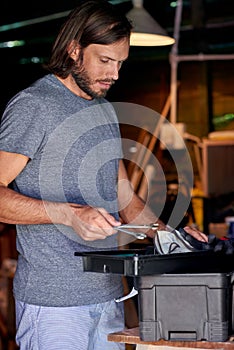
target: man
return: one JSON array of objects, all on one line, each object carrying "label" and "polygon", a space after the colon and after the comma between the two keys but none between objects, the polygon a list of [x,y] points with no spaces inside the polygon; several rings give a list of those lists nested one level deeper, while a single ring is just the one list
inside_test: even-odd
[{"label": "man", "polygon": [[[2,119],[0,142],[0,221],[17,225],[17,247],[19,254],[16,274],[14,280],[14,294],[16,302],[17,342],[21,350],[72,350],[125,349],[122,344],[107,343],[107,334],[124,328],[123,306],[115,303],[113,299],[122,295],[121,277],[110,274],[83,273],[82,260],[74,256],[74,251],[111,248],[118,246],[115,227],[124,222],[147,223],[156,222],[157,218],[131,190],[123,163],[119,130],[117,120],[113,108],[104,98],[111,85],[118,79],[119,69],[128,56],[131,25],[125,17],[119,14],[113,6],[104,0],[89,0],[80,2],[77,8],[73,10],[61,30],[54,45],[48,67],[50,73],[17,95],[8,103]],[[191,233],[196,237],[205,240],[199,232]],[[149,231],[148,235],[153,237],[153,232]],[[8,187],[12,183],[13,189]]]}]

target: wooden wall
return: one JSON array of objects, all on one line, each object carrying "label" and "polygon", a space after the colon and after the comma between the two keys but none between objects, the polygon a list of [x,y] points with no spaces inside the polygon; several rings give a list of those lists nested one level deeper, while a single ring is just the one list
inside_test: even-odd
[{"label": "wooden wall", "polygon": [[[186,123],[187,131],[199,137],[207,136],[208,132],[214,131],[213,118],[217,116],[221,116],[228,113],[234,113],[234,90],[233,86],[234,70],[234,66],[233,61],[211,61],[207,62],[181,62],[178,66],[178,79],[179,83],[178,90],[178,107],[177,112],[178,122]],[[119,80],[109,93],[108,97],[112,101],[122,101],[136,103],[151,108],[157,112],[161,112],[167,97],[170,91],[170,65],[168,60],[140,60],[136,61],[130,59],[121,70]],[[222,129],[233,129],[233,124],[221,124]]]}]

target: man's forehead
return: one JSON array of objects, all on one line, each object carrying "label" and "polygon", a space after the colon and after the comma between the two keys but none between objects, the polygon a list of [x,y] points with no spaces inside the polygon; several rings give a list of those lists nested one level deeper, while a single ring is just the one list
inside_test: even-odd
[{"label": "man's forehead", "polygon": [[129,48],[129,41],[127,40],[122,40],[108,45],[98,44],[91,44],[88,46],[89,50],[96,54],[107,57],[114,60],[118,60],[120,61],[125,60],[128,58]]}]

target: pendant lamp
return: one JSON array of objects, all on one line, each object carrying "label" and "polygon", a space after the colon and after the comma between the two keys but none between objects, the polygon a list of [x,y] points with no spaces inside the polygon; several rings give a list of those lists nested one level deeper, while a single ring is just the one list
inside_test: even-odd
[{"label": "pendant lamp", "polygon": [[175,41],[175,39],[169,36],[166,32],[143,7],[143,0],[132,0],[133,7],[127,14],[128,19],[130,20],[133,26],[133,30],[131,34],[130,41],[130,46],[161,46],[172,45]]}]

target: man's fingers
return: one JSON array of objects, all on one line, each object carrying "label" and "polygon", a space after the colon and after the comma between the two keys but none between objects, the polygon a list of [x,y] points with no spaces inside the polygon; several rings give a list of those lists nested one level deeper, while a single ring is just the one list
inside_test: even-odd
[{"label": "man's fingers", "polygon": [[193,237],[202,242],[208,242],[208,236],[202,232],[195,228],[191,228],[193,227],[186,226],[185,228],[184,226],[184,230]]},{"label": "man's fingers", "polygon": [[107,222],[112,226],[117,226],[121,225],[121,222],[116,220],[116,219],[103,208],[97,208],[95,209],[99,211],[97,212],[100,212]]}]

